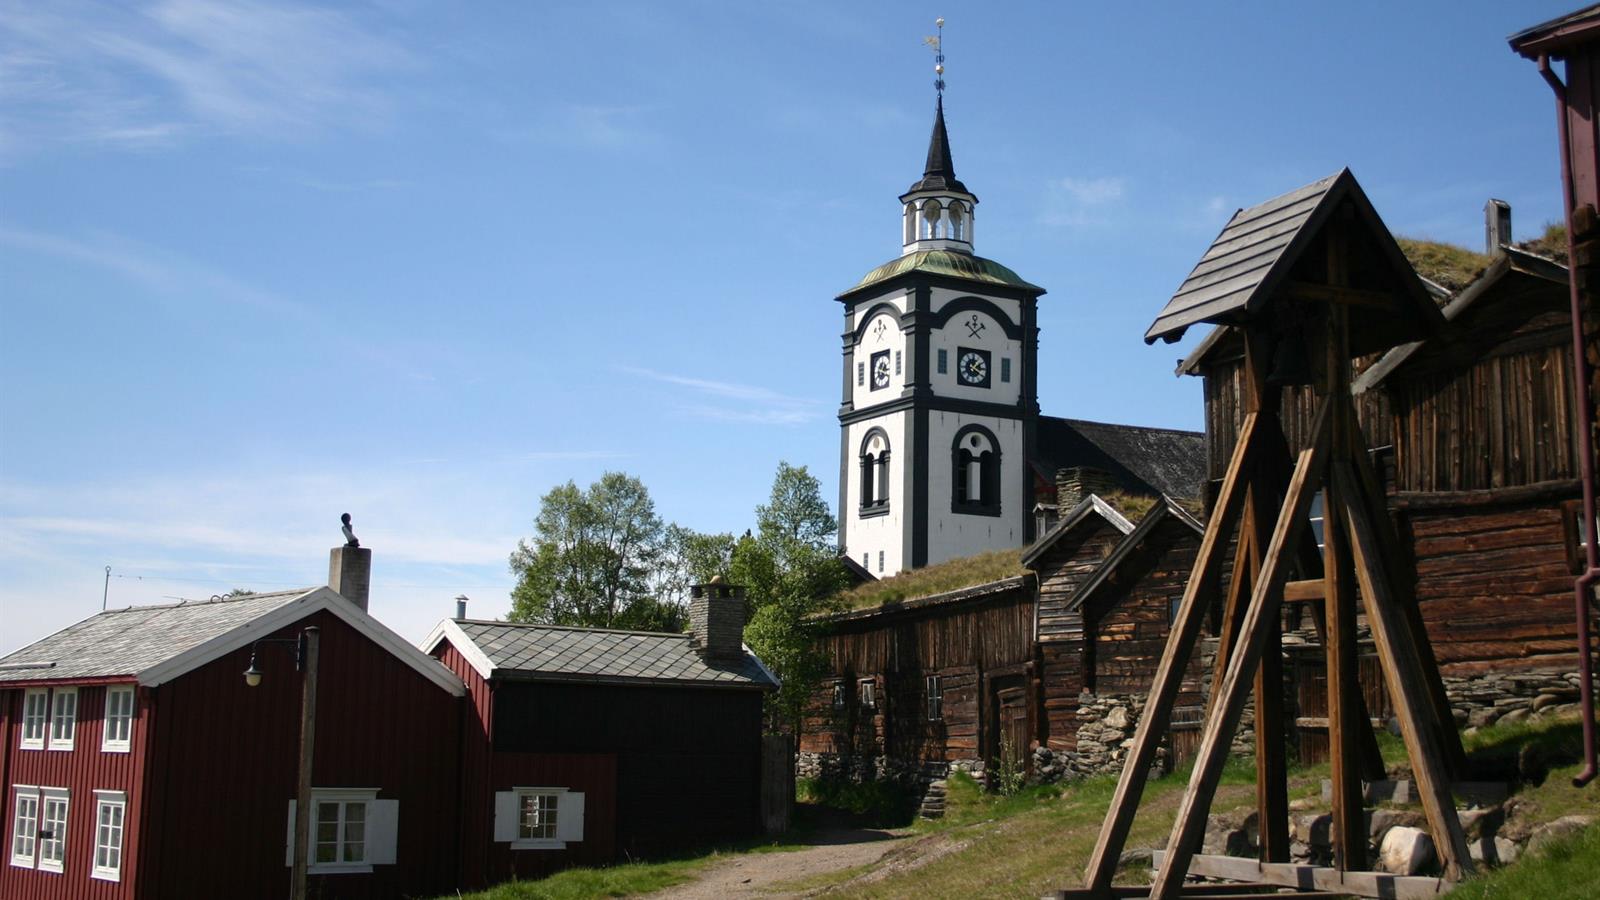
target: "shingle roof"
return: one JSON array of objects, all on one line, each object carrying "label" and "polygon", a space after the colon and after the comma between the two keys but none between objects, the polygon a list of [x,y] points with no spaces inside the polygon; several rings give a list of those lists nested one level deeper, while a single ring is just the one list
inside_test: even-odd
[{"label": "shingle roof", "polygon": [[1113,475],[1125,490],[1133,493],[1165,494],[1184,499],[1200,497],[1206,474],[1206,451],[1204,433],[1041,416],[1038,421],[1038,459],[1045,477],[1053,478],[1058,469],[1076,466],[1087,466],[1103,470]]},{"label": "shingle roof", "polygon": [[168,605],[131,607],[98,613],[0,659],[0,682],[134,676],[314,592],[315,587],[297,590]]},{"label": "shingle roof", "polygon": [[776,686],[776,681],[755,656],[747,651],[738,659],[723,661],[703,658],[691,645],[689,635],[535,625],[471,620],[447,621],[488,660],[495,676],[529,677],[549,680],[671,683],[711,686],[766,688]]},{"label": "shingle roof", "polygon": [[[1345,170],[1250,208],[1237,211],[1145,333],[1146,342],[1179,340],[1188,327],[1202,322],[1242,324],[1260,316],[1284,286],[1294,286],[1292,272],[1309,254],[1338,212],[1350,213],[1348,264],[1349,287],[1387,298],[1382,307],[1353,306],[1350,313],[1351,352],[1360,355],[1424,336],[1440,324],[1437,307],[1350,171]],[[1315,287],[1320,274],[1301,272],[1307,283]]]}]

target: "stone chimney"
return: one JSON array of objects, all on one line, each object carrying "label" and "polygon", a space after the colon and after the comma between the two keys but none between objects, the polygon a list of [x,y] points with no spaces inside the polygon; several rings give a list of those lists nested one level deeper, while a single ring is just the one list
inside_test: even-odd
[{"label": "stone chimney", "polygon": [[371,567],[371,549],[360,547],[351,527],[349,513],[342,517],[346,544],[331,549],[328,585],[331,588],[365,612],[368,608]]},{"label": "stone chimney", "polygon": [[746,618],[745,588],[725,584],[720,576],[716,576],[709,583],[691,586],[690,615],[691,644],[706,660],[732,660],[743,656],[742,633]]},{"label": "stone chimney", "polygon": [[1094,467],[1079,466],[1059,469],[1056,474],[1057,494],[1057,516],[1063,518],[1085,498],[1091,494],[1105,494],[1119,489],[1120,485],[1110,473]]},{"label": "stone chimney", "polygon": [[1511,207],[1506,201],[1491,198],[1485,205],[1485,224],[1486,254],[1492,257],[1500,255],[1502,246],[1512,244]]}]

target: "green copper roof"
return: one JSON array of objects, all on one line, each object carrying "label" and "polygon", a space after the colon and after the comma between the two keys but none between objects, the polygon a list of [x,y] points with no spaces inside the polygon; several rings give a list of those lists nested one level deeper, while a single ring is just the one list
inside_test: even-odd
[{"label": "green copper roof", "polygon": [[990,260],[965,253],[943,250],[924,250],[905,255],[872,270],[846,293],[914,271],[960,278],[967,280],[1004,285],[1042,292],[1043,289],[1024,280],[1009,268]]}]

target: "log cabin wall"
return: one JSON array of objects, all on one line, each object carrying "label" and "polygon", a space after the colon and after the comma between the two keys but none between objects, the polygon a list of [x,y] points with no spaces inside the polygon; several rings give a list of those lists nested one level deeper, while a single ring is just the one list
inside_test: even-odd
[{"label": "log cabin wall", "polygon": [[[1035,583],[1029,575],[869,613],[849,613],[828,623],[818,645],[829,663],[821,689],[810,699],[801,722],[799,774],[807,777],[890,778],[938,776],[953,765],[976,768],[986,752],[986,688],[993,676],[1031,673]],[[930,707],[929,676],[938,677],[939,703]],[[862,681],[873,684],[873,705],[863,703]]]},{"label": "log cabin wall", "polygon": [[1039,681],[1039,701],[1042,711],[1040,740],[1052,751],[1076,751],[1079,725],[1080,694],[1086,687],[1084,674],[1092,664],[1092,648],[1085,645],[1084,618],[1080,612],[1068,609],[1069,602],[1125,535],[1109,523],[1099,517],[1064,536],[1034,563],[1039,581],[1038,625]]}]

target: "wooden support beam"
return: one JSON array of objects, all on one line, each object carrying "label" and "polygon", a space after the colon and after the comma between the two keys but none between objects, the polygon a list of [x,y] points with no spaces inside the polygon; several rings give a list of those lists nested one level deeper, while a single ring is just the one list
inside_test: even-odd
[{"label": "wooden support beam", "polygon": [[1426,816],[1448,880],[1458,881],[1473,869],[1450,789],[1450,782],[1432,716],[1431,704],[1418,659],[1422,651],[1411,632],[1390,586],[1389,574],[1382,564],[1376,531],[1365,503],[1357,501],[1360,496],[1359,481],[1350,462],[1342,460],[1333,467],[1333,480],[1340,494],[1349,494],[1353,502],[1343,503],[1343,512],[1363,607],[1400,725]]},{"label": "wooden support beam", "polygon": [[[1336,512],[1347,499],[1331,484],[1324,493],[1325,649],[1330,775],[1332,786],[1332,845],[1334,866],[1342,870],[1362,870],[1366,865],[1367,837],[1361,791],[1361,720],[1365,713],[1360,683],[1356,636],[1355,579],[1345,533]],[[1364,726],[1370,731],[1370,720]]]},{"label": "wooden support beam", "polygon": [[1467,760],[1438,665],[1404,560],[1403,548],[1388,516],[1380,481],[1365,450],[1365,439],[1358,422],[1351,430],[1353,468],[1366,502],[1369,518],[1373,521],[1379,548],[1391,586],[1396,592],[1396,601],[1419,649],[1417,659],[1436,732],[1444,753],[1444,761],[1451,778],[1458,781],[1468,776]]},{"label": "wooden support beam", "polygon": [[[1187,869],[1191,875],[1266,883],[1300,889],[1332,892],[1333,896],[1358,896],[1399,900],[1427,900],[1444,895],[1455,886],[1433,877],[1396,875],[1376,872],[1342,871],[1333,867],[1321,867],[1301,864],[1261,863],[1245,858],[1201,854],[1193,857]],[[1158,851],[1154,854],[1153,865],[1157,870],[1162,867],[1168,854]]]},{"label": "wooden support beam", "polygon": [[1335,304],[1393,311],[1397,308],[1393,296],[1385,292],[1372,291],[1349,287],[1296,281],[1288,283],[1284,289],[1284,296],[1293,301],[1318,305]]},{"label": "wooden support beam", "polygon": [[1256,670],[1274,618],[1281,605],[1281,594],[1312,497],[1321,482],[1329,446],[1328,421],[1333,400],[1322,401],[1312,431],[1310,446],[1301,452],[1284,503],[1265,554],[1263,569],[1256,581],[1236,651],[1230,656],[1221,695],[1207,721],[1189,785],[1181,802],[1168,846],[1171,864],[1160,872],[1151,895],[1168,900],[1178,897],[1189,858],[1199,849],[1209,807],[1228,753],[1232,736],[1241,716],[1249,683],[1245,677]]},{"label": "wooden support beam", "polygon": [[1209,596],[1215,589],[1227,537],[1243,503],[1245,475],[1255,463],[1260,444],[1257,427],[1259,417],[1252,412],[1246,416],[1212,516],[1207,526],[1164,651],[1155,671],[1145,710],[1136,726],[1135,735],[1085,874],[1085,887],[1104,893],[1109,889],[1163,732],[1169,726],[1173,706],[1193,648],[1206,617]]},{"label": "wooden support beam", "polygon": [[1298,602],[1312,602],[1320,604],[1325,600],[1324,578],[1289,581],[1285,584],[1283,601],[1287,603]]}]

